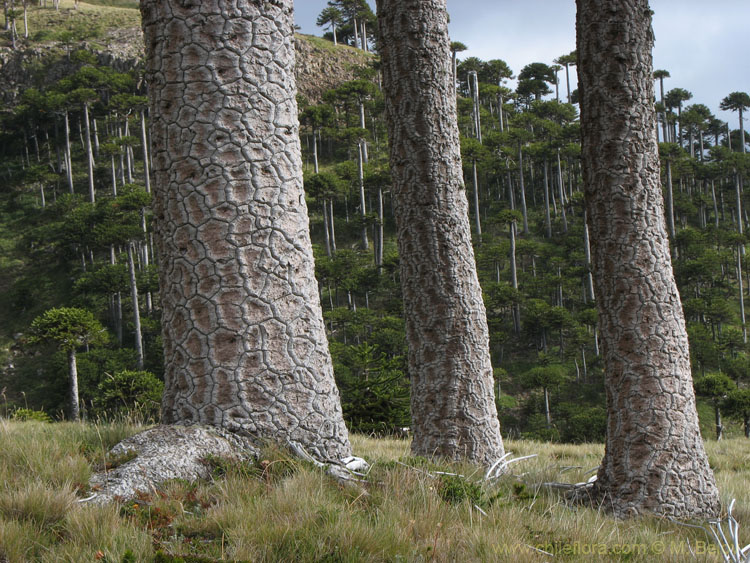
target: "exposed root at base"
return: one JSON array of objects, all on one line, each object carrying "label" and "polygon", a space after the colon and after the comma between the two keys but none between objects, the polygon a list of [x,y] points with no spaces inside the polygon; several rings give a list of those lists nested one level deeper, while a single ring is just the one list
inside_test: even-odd
[{"label": "exposed root at base", "polygon": [[[211,478],[210,467],[203,461],[211,456],[240,461],[258,460],[260,456],[259,445],[250,439],[217,427],[194,425],[187,426],[173,425],[160,425],[130,437],[117,444],[109,453],[112,457],[124,457],[135,454],[134,458],[115,468],[93,474],[89,482],[91,494],[78,502],[104,504],[114,501],[126,501],[135,497],[138,492],[154,492],[160,484],[173,479],[192,481]],[[360,458],[348,458],[339,462],[323,463],[315,459],[315,464],[323,467],[339,481],[358,481],[357,474],[352,471],[367,469],[367,464]],[[289,444],[295,453],[307,459],[312,459],[299,444]]]}]

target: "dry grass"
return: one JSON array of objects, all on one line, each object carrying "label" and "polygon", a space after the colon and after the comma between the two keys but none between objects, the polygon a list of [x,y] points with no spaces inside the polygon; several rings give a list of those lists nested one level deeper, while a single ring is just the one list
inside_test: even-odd
[{"label": "dry grass", "polygon": [[[22,41],[28,41],[32,43],[49,40],[66,42],[70,41],[95,40],[101,37],[107,30],[140,27],[140,14],[137,3],[126,0],[103,0],[88,2],[80,1],[78,9],[74,9],[74,0],[60,0],[60,11],[53,10],[51,0],[47,8],[43,8],[34,3],[29,2],[28,13],[29,39],[24,40],[24,25],[22,15],[17,17],[16,26]],[[11,42],[7,34],[3,33],[0,39],[0,46],[10,46]]]},{"label": "dry grass", "polygon": [[[477,486],[481,471],[469,465],[435,465],[427,460],[409,457],[409,441],[352,436],[355,452],[374,463],[364,487],[341,486],[324,473],[276,449],[266,450],[264,466],[217,464],[216,479],[202,483],[171,482],[157,495],[144,496],[136,503],[106,507],[81,506],[74,501],[94,464],[100,462],[106,448],[137,429],[127,425],[91,425],[0,422],[0,478],[6,483],[0,495],[0,560],[17,561],[121,561],[128,550],[136,561],[153,561],[158,549],[169,556],[202,557],[204,561],[239,560],[260,561],[549,561],[537,548],[553,553],[556,559],[595,561],[719,561],[714,548],[701,533],[653,517],[621,522],[600,511],[566,504],[559,495],[541,485],[546,481],[578,481],[586,479],[604,453],[601,444],[575,446],[510,440],[505,445],[518,456],[536,453],[539,457],[514,465],[512,473],[493,486]],[[742,526],[750,526],[749,440],[734,439],[706,444],[725,501],[737,498],[736,514]],[[434,470],[447,470],[469,476],[466,480],[435,476]],[[750,531],[741,538],[750,542]]]}]

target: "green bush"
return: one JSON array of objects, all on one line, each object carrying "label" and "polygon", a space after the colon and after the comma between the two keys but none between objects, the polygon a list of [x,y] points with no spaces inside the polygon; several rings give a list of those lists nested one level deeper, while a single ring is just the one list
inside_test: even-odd
[{"label": "green bush", "polygon": [[146,421],[158,421],[163,383],[150,372],[125,370],[105,377],[98,386],[98,395],[94,402],[96,413],[107,418],[119,415],[133,415]]},{"label": "green bush", "polygon": [[27,408],[19,408],[13,413],[12,418],[19,421],[34,421],[46,423],[52,423],[52,418],[48,414],[41,410],[35,410]]}]

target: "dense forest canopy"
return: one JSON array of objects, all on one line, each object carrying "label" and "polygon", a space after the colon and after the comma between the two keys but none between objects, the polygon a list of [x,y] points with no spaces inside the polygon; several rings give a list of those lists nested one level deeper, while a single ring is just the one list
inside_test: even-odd
[{"label": "dense forest canopy", "polygon": [[[137,1],[62,2],[6,3],[1,50],[4,79],[18,85],[18,95],[4,102],[0,124],[0,235],[3,247],[0,312],[4,363],[2,415],[37,416],[69,417],[69,362],[67,351],[52,339],[33,338],[33,321],[52,309],[74,308],[88,311],[109,337],[76,344],[78,387],[82,417],[111,417],[137,409],[147,420],[157,417],[163,366],[158,285],[151,228],[149,116],[142,63],[106,51],[124,29],[138,28]],[[573,442],[602,440],[606,421],[598,324],[590,273],[590,240],[584,220],[578,94],[565,80],[576,73],[576,53],[562,52],[554,60],[528,61],[522,68],[510,68],[500,57],[488,60],[462,56],[461,43],[452,44],[463,171],[479,277],[487,312],[497,408],[503,434]],[[341,13],[334,47],[329,13],[319,21],[332,40],[298,36],[315,54],[302,62],[312,69],[356,48],[368,60],[317,99],[298,98],[306,192],[319,293],[345,419],[351,430],[386,434],[410,425],[408,370],[383,99],[373,12],[331,3]],[[686,320],[704,433],[749,432],[747,392],[750,380],[745,309],[750,274],[745,247],[748,223],[746,185],[750,166],[743,118],[750,105],[747,93],[728,90],[720,100],[693,100],[677,74],[661,68],[655,72],[655,105],[670,248]],[[729,122],[714,117],[719,108],[734,112]]]}]

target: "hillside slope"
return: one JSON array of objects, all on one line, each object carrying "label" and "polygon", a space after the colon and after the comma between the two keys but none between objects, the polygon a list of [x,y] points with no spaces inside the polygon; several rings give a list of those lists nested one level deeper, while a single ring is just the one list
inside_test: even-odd
[{"label": "hillside slope", "polygon": [[[73,8],[73,2],[62,0],[59,12],[49,8],[30,7],[28,14],[29,38],[24,40],[23,22],[20,18],[16,23],[20,37],[14,50],[7,33],[0,38],[0,102],[12,105],[25,88],[51,83],[65,75],[69,64],[66,53],[81,47],[96,53],[100,63],[123,71],[141,67],[143,53],[143,41],[137,2],[122,1],[80,2],[78,10]],[[314,36],[297,34],[296,38],[297,56],[297,80],[299,93],[312,103],[317,103],[325,91],[354,78],[354,69],[365,66],[374,56],[344,45],[335,46],[328,41]],[[54,64],[44,64],[54,59]]]}]

